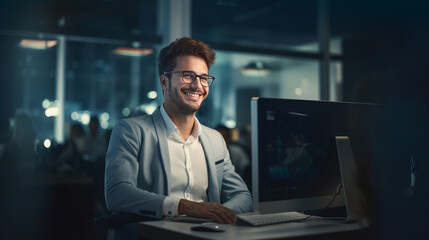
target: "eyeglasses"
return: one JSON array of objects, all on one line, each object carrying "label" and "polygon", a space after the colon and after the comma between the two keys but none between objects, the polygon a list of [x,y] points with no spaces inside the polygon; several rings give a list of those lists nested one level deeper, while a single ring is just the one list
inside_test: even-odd
[{"label": "eyeglasses", "polygon": [[215,77],[205,74],[199,75],[192,71],[171,71],[169,72],[165,72],[162,74],[180,73],[182,76],[182,80],[184,83],[188,83],[190,84],[194,82],[197,76],[200,78],[200,82],[202,86],[206,87],[210,87],[215,79]]}]

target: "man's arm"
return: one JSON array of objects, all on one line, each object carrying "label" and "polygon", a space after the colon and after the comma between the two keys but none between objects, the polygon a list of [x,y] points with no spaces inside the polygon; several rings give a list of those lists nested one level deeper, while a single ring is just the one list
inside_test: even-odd
[{"label": "man's arm", "polygon": [[222,158],[220,162],[215,167],[220,190],[220,203],[210,202],[193,202],[182,199],[179,203],[179,214],[185,214],[189,216],[198,217],[209,218],[221,223],[231,223],[235,221],[235,214],[249,212],[252,210],[252,202],[250,193],[248,190],[246,185],[240,176],[236,173],[233,165],[231,162],[228,150],[227,150],[226,145],[220,133],[216,132],[212,132],[210,144],[213,144],[213,149],[216,149],[216,153],[221,153],[221,155],[216,157],[216,159]]},{"label": "man's arm", "polygon": [[144,137],[142,136],[143,132],[136,127],[132,122],[122,120],[113,129],[106,157],[105,186],[105,196],[108,209],[113,212],[120,212],[142,214],[162,218],[163,216],[162,206],[165,196],[144,190],[137,187],[137,180],[139,165],[138,159],[142,144]]},{"label": "man's arm", "polygon": [[[235,214],[238,213],[250,212],[252,203],[250,194],[246,186],[237,173],[229,171],[234,171],[232,164],[225,164],[228,166],[224,166],[224,176],[221,193],[221,198],[222,204],[213,202],[194,202],[183,199],[180,200],[178,208],[178,213],[194,217],[208,218],[220,223],[227,223],[227,224],[235,222]],[[230,173],[233,176],[229,176]]]},{"label": "man's arm", "polygon": [[222,223],[230,224],[235,222],[235,213],[230,209],[226,207],[221,204],[212,202],[195,202],[184,199],[181,199],[179,203],[178,209],[179,215],[184,214],[188,216],[196,217],[205,218],[211,219],[217,222]]},{"label": "man's arm", "polygon": [[230,159],[230,156],[226,146],[225,142],[223,142],[225,147],[226,155],[225,159],[223,163],[223,176],[221,188],[221,192],[220,196],[221,202],[224,206],[229,208],[236,213],[244,213],[252,211],[252,202],[251,195],[246,185],[238,173],[235,172],[235,169]]}]

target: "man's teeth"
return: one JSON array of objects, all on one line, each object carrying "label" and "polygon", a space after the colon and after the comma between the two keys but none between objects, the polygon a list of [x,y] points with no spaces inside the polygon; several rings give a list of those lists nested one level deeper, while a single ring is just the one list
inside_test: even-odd
[{"label": "man's teeth", "polygon": [[194,94],[186,92],[185,94],[193,97],[198,97],[199,95],[198,94]]}]

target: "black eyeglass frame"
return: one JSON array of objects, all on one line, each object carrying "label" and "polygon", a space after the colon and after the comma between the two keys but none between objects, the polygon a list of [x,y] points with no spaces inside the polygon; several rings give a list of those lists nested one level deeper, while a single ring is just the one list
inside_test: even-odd
[{"label": "black eyeglass frame", "polygon": [[[184,71],[179,70],[177,71],[170,71],[162,73],[165,75],[167,74],[178,73],[182,74],[182,81],[184,81],[183,78],[184,73],[190,73],[194,74],[194,77],[192,81],[190,82],[184,82],[187,83],[192,84],[196,79],[198,76],[200,79],[200,81],[201,85],[205,87],[210,87],[213,83],[215,79],[215,77],[205,74],[198,75],[193,71],[188,70],[184,70]],[[201,81],[202,77],[207,78],[207,84],[210,78],[211,79],[211,83],[206,85],[203,84],[203,81]]]}]

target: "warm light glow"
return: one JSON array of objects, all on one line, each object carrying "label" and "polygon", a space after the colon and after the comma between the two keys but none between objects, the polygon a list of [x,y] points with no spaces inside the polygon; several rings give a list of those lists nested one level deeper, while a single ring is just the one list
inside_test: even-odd
[{"label": "warm light glow", "polygon": [[20,41],[19,46],[24,48],[37,49],[43,50],[44,49],[50,48],[56,45],[58,41],[54,40],[38,40],[24,39]]},{"label": "warm light glow", "polygon": [[224,122],[224,125],[229,128],[235,128],[236,126],[236,122],[233,120],[228,120]]},{"label": "warm light glow", "polygon": [[106,129],[108,128],[108,122],[106,121],[101,121],[100,126],[101,124],[101,128]]},{"label": "warm light glow", "polygon": [[103,121],[107,121],[109,118],[110,117],[108,113],[107,112],[103,112],[105,113],[101,114],[101,120]]},{"label": "warm light glow", "polygon": [[47,117],[51,117],[56,116],[59,114],[59,108],[57,107],[50,107],[45,110],[45,114]]},{"label": "warm light glow", "polygon": [[79,116],[80,115],[76,112],[73,112],[71,115],[72,120],[76,120],[74,121],[78,120]]},{"label": "warm light glow", "polygon": [[82,124],[87,125],[89,124],[90,120],[90,114],[86,112],[81,115],[81,120]]},{"label": "warm light glow", "polygon": [[115,54],[126,56],[132,56],[136,57],[148,55],[153,53],[153,49],[132,48],[129,47],[118,47],[111,52],[114,54]]},{"label": "warm light glow", "polygon": [[51,144],[51,141],[49,139],[45,139],[43,145],[44,143],[44,147],[46,148],[50,148]]},{"label": "warm light glow", "polygon": [[146,106],[145,111],[147,114],[151,114],[156,110],[156,106],[151,105],[147,105],[149,106]]},{"label": "warm light glow", "polygon": [[140,105],[139,107],[138,105],[138,109],[150,115],[151,114],[155,111],[158,106],[157,102],[156,101],[152,101],[152,102]]},{"label": "warm light glow", "polygon": [[126,108],[123,108],[122,113],[124,117],[125,115],[125,117],[129,116],[131,112],[129,108],[128,107],[124,107]]},{"label": "warm light glow", "polygon": [[241,73],[244,75],[252,77],[263,77],[267,76],[270,72],[270,68],[267,67],[263,62],[257,61],[256,62],[252,62],[250,63],[246,66],[241,69]]},{"label": "warm light glow", "polygon": [[44,99],[42,102],[42,107],[46,109],[50,106],[50,101],[48,99]]},{"label": "warm light glow", "polygon": [[158,96],[157,95],[156,91],[150,91],[149,93],[148,91],[147,97],[150,99],[154,99]]}]

